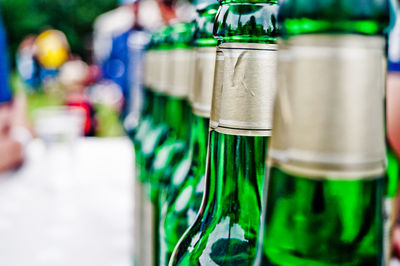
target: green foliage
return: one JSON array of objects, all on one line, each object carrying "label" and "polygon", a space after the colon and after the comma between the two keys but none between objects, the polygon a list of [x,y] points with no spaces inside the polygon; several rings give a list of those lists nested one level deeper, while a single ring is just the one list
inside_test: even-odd
[{"label": "green foliage", "polygon": [[88,55],[86,53],[85,44],[92,31],[93,22],[97,16],[117,6],[117,0],[0,0],[3,19],[8,35],[8,41],[11,47],[12,53],[14,54],[18,45],[26,35],[40,33],[43,29],[50,28],[54,28],[62,31],[66,34],[72,49],[73,53],[77,53],[87,59]]}]

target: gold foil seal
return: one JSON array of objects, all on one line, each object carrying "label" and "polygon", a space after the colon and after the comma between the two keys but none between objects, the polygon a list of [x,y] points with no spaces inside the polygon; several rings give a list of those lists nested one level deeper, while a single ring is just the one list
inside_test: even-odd
[{"label": "gold foil seal", "polygon": [[[217,76],[215,81],[221,88],[215,87],[214,97],[218,98],[214,100],[211,121],[211,125],[217,132],[234,135],[255,136],[271,136],[272,126],[272,111],[276,88],[276,81],[277,45],[273,44],[243,43],[227,43],[219,45],[219,49],[223,52],[223,65],[217,63],[216,70]],[[222,85],[218,83],[221,75],[223,79]]]},{"label": "gold foil seal", "polygon": [[168,95],[179,98],[188,97],[189,91],[193,90],[194,62],[194,49],[175,49],[171,51],[172,60],[171,64],[169,68],[174,70],[169,72],[172,76],[171,82],[166,92]]},{"label": "gold foil seal", "polygon": [[279,85],[274,114],[274,133],[269,151],[268,166],[276,165],[290,174],[310,178],[343,180],[380,177],[385,174],[385,143],[384,98],[385,70],[384,39],[379,37],[352,35],[305,35],[293,37],[280,45],[279,66]]},{"label": "gold foil seal", "polygon": [[192,106],[193,112],[197,115],[203,117],[210,117],[212,96],[213,91],[215,70],[216,60],[216,47],[202,47],[196,49],[195,68],[194,87],[190,99]]}]

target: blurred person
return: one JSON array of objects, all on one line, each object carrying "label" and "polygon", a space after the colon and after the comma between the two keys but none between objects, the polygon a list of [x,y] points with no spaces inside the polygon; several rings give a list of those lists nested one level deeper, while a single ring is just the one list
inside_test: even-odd
[{"label": "blurred person", "polygon": [[96,19],[94,27],[94,55],[96,63],[101,67],[102,71],[103,79],[112,81],[118,85],[125,99],[128,98],[128,49],[126,43],[127,43],[128,33],[134,25],[134,13],[132,9],[130,1],[120,1],[120,5],[119,7],[100,16]]},{"label": "blurred person", "polygon": [[[136,83],[131,77],[138,77],[132,73],[136,71],[132,67],[137,61],[134,54],[132,58],[132,50],[128,43],[134,45],[141,42],[140,46],[144,46],[143,42],[146,43],[146,37],[141,33],[158,28],[166,24],[170,24],[177,19],[175,0],[120,0],[120,6],[116,9],[102,15],[96,20],[94,28],[94,50],[96,63],[101,67],[104,79],[111,80],[119,86],[124,97],[124,103],[121,112],[123,118],[129,116],[133,107],[134,97],[141,97],[130,93],[134,94],[138,91],[132,88],[132,83]],[[188,10],[186,4],[181,13],[187,15],[183,10]]]},{"label": "blurred person", "polygon": [[[95,42],[95,49],[97,61],[100,64],[103,71],[103,78],[112,81],[117,84],[120,88],[124,98],[124,103],[121,112],[122,116],[125,117],[129,111],[129,105],[131,96],[130,83],[130,53],[128,45],[128,40],[131,35],[133,29],[141,31],[141,27],[138,22],[138,16],[139,4],[137,0],[120,0],[119,2],[120,6],[116,9],[105,14],[99,17],[95,24],[95,29],[100,29],[95,32],[95,40],[97,40],[97,45]],[[118,14],[118,21],[124,19],[124,23],[117,23],[113,18],[117,19]]]},{"label": "blurred person", "polygon": [[9,72],[8,68],[5,30],[0,17],[0,173],[3,173],[17,167],[22,164],[24,157],[23,148],[29,141],[32,135],[28,128],[29,128],[26,116],[26,100],[24,95],[17,95],[13,100],[8,81]]},{"label": "blurred person", "polygon": [[[23,162],[23,148],[22,143],[13,138],[10,133],[12,125],[11,122],[11,108],[10,104],[2,102],[4,103],[0,103],[0,174],[17,167]],[[4,87],[0,87],[0,90],[4,92]]]},{"label": "blurred person", "polygon": [[[143,75],[143,53],[150,40],[150,32],[154,31],[164,25],[170,25],[179,21],[190,21],[194,19],[195,9],[188,1],[182,0],[178,1],[172,0],[159,0],[155,1],[143,0],[133,2],[132,7],[134,14],[134,23],[132,29],[128,32],[129,36],[127,42],[129,62],[128,71],[129,92],[126,99],[125,106],[125,114],[123,121],[124,127],[128,135],[133,135],[138,124],[143,101]],[[159,17],[159,21],[152,19],[153,15]]]},{"label": "blurred person", "polygon": [[[155,13],[161,16],[161,13],[155,1],[138,1],[132,5],[134,16],[134,23],[127,40],[128,54],[128,73],[129,93],[125,103],[125,115],[123,119],[123,125],[127,134],[131,136],[133,135],[138,125],[143,104],[143,99],[144,95],[143,90],[143,60],[144,52],[150,41],[151,36],[149,32],[162,25],[150,19],[147,19]],[[152,6],[148,5],[152,3]]]},{"label": "blurred person", "polygon": [[81,60],[72,60],[63,64],[59,71],[58,80],[65,90],[66,93],[65,104],[70,107],[78,108],[83,110],[85,114],[84,131],[85,136],[96,136],[96,125],[95,110],[92,104],[89,99],[87,92],[88,86],[90,82],[91,76],[90,68],[86,63]]}]

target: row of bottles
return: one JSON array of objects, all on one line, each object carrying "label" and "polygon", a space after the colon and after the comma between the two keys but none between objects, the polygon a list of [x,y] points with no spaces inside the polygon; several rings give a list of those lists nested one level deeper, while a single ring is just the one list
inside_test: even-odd
[{"label": "row of bottles", "polygon": [[135,214],[135,264],[141,265],[388,265],[398,179],[398,160],[386,136],[386,36],[390,27],[392,6],[390,0],[340,0],[334,1],[316,0],[231,0],[199,0],[196,5],[197,15],[193,22],[178,22],[171,20],[167,26],[153,33],[144,57],[144,100],[139,122],[132,134],[136,155],[136,176],[135,204],[139,206]]}]

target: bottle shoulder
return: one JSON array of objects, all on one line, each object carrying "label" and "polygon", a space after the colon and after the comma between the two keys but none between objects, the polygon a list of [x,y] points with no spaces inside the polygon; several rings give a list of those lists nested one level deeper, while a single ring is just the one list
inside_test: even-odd
[{"label": "bottle shoulder", "polygon": [[359,0],[349,1],[344,0],[332,1],[312,1],[308,0],[296,1],[290,0],[283,3],[279,11],[278,19],[283,35],[292,35],[308,33],[355,33],[371,35],[383,34],[390,24],[390,11],[391,7],[389,1],[363,1]]},{"label": "bottle shoulder", "polygon": [[278,5],[275,3],[233,3],[222,4],[219,9],[215,20],[213,32],[214,36],[221,42],[268,42],[276,41],[279,32],[278,29],[277,19],[278,15]]}]

